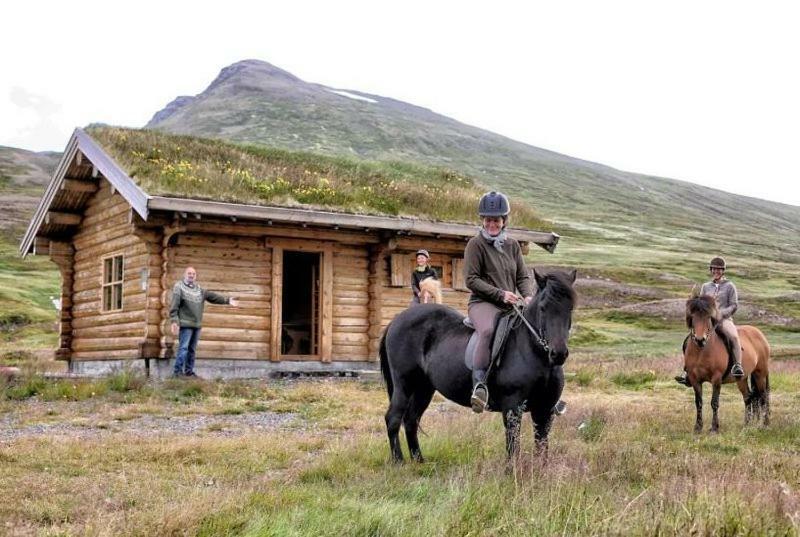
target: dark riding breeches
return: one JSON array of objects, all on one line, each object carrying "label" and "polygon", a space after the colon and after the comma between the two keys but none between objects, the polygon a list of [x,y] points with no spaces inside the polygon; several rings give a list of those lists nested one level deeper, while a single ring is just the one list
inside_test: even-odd
[{"label": "dark riding breeches", "polygon": [[487,369],[490,359],[490,347],[497,318],[502,310],[493,304],[486,302],[476,302],[469,305],[468,310],[468,315],[472,322],[478,334],[478,339],[474,355],[473,368],[476,370],[483,370]]}]

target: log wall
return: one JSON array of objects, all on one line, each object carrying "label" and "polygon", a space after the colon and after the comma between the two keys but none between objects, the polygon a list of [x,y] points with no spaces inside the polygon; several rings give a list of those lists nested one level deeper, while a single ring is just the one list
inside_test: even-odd
[{"label": "log wall", "polygon": [[[148,266],[149,258],[145,243],[133,233],[133,227],[129,220],[130,205],[118,194],[113,194],[109,182],[101,181],[101,187],[88,203],[78,228],[72,240],[73,256],[70,309],[71,323],[71,360],[96,359],[138,358],[139,346],[146,334],[146,292],[141,290],[141,270]],[[123,255],[123,282],[122,311],[102,312],[103,257]]]},{"label": "log wall", "polygon": [[250,359],[269,359],[272,253],[259,238],[197,233],[178,233],[166,250],[166,283],[163,305],[165,323],[172,297],[172,286],[182,278],[185,267],[194,266],[198,275],[198,282],[202,287],[225,295],[239,297],[239,307],[206,303],[204,312],[202,333],[197,350],[197,358]]}]

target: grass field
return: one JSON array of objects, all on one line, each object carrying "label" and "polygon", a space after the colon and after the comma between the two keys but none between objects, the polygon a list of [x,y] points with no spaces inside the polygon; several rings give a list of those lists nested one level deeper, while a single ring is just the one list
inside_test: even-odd
[{"label": "grass field", "polygon": [[767,428],[742,426],[743,405],[733,386],[723,388],[720,434],[693,434],[694,407],[692,393],[669,380],[679,364],[678,356],[642,357],[577,352],[567,361],[569,413],[555,420],[547,463],[533,456],[530,422],[523,426],[523,456],[514,474],[504,474],[504,443],[500,415],[478,415],[437,398],[423,419],[421,443],[428,462],[391,465],[383,420],[387,400],[383,386],[376,380],[342,379],[257,382],[173,381],[155,384],[125,373],[99,381],[46,381],[34,375],[0,389],[0,496],[1,531],[13,535],[682,535],[798,535],[800,531],[800,421],[800,361],[795,354],[772,362],[772,424]]}]

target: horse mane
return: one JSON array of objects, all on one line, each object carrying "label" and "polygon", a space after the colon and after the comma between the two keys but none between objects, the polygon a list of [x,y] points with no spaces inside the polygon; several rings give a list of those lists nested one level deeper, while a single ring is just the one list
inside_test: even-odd
[{"label": "horse mane", "polygon": [[692,297],[687,300],[686,305],[686,323],[688,328],[692,328],[692,318],[696,315],[703,315],[712,319],[712,324],[716,325],[719,320],[719,313],[715,297],[707,295],[701,295],[703,296]]},{"label": "horse mane", "polygon": [[529,308],[544,298],[551,298],[560,303],[567,302],[574,304],[577,300],[577,294],[572,285],[572,281],[569,275],[561,271],[554,271],[544,274],[542,277],[545,283],[538,289],[536,294],[528,307]]}]

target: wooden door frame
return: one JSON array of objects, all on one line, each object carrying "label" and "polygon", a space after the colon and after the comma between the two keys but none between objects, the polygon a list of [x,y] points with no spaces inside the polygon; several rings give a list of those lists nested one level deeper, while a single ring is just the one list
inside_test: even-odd
[{"label": "wooden door frame", "polygon": [[295,251],[321,254],[320,264],[321,292],[319,354],[315,355],[289,355],[295,360],[319,360],[323,362],[331,362],[332,358],[333,324],[333,243],[324,241],[301,239],[293,239],[266,237],[264,246],[271,249],[272,254],[270,355],[270,361],[275,362],[282,361],[281,344],[283,264],[283,251]]}]

